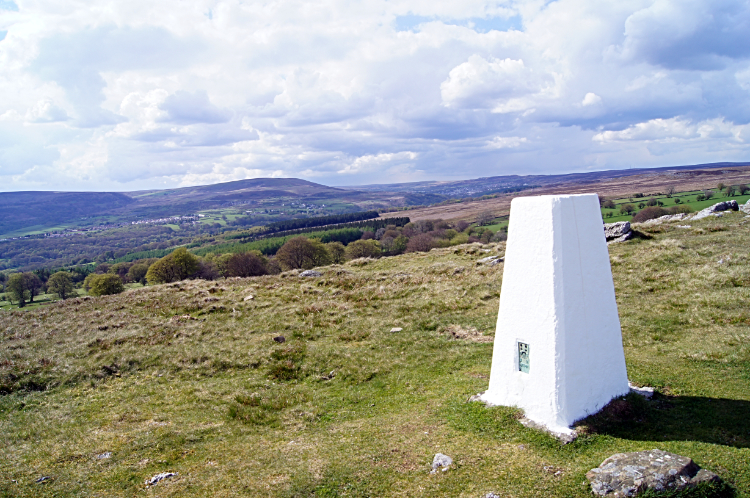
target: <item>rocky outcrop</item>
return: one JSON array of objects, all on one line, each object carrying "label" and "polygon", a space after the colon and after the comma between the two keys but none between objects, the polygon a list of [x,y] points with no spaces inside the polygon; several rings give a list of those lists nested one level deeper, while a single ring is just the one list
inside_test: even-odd
[{"label": "rocky outcrop", "polygon": [[305,278],[306,277],[321,277],[322,273],[318,271],[314,270],[306,270],[300,273],[299,272],[299,277]]},{"label": "rocky outcrop", "polygon": [[449,456],[441,453],[437,453],[434,457],[431,467],[431,473],[434,474],[439,470],[443,471],[448,471],[453,462],[452,458]]},{"label": "rocky outcrop", "polygon": [[688,215],[684,213],[676,213],[678,214],[666,215],[654,219],[648,220],[643,222],[642,225],[657,225],[666,222],[677,221],[681,220]]},{"label": "rocky outcrop", "polygon": [[750,200],[749,200],[744,204],[739,207],[739,208],[742,212],[746,214],[750,214]]},{"label": "rocky outcrop", "polygon": [[648,490],[656,492],[680,490],[685,488],[692,487],[704,482],[720,483],[720,478],[712,472],[702,469],[689,458],[660,450],[655,449],[650,451],[616,454],[606,459],[600,466],[589,471],[586,475],[591,484],[592,492],[596,495],[614,498],[633,497]]},{"label": "rocky outcrop", "polygon": [[739,206],[736,200],[730,200],[717,203],[709,207],[702,210],[692,217],[691,220],[698,220],[724,211],[731,210],[735,211],[739,210]]},{"label": "rocky outcrop", "polygon": [[631,228],[630,222],[626,221],[619,222],[608,224],[604,224],[605,237],[608,244],[618,242],[629,240],[635,235]]}]

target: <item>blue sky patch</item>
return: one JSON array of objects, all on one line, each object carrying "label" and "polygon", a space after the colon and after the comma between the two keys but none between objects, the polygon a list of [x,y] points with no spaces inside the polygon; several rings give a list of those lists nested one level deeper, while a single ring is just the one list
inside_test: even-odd
[{"label": "blue sky patch", "polygon": [[17,11],[19,10],[17,4],[12,0],[0,0],[0,10],[4,10]]},{"label": "blue sky patch", "polygon": [[433,21],[440,21],[447,25],[454,25],[468,27],[480,33],[485,33],[493,30],[497,31],[522,30],[522,20],[520,16],[515,16],[508,18],[499,17],[485,18],[474,17],[474,18],[446,20],[433,17],[421,16],[411,14],[399,16],[395,19],[395,26],[397,31],[415,31],[422,24]]},{"label": "blue sky patch", "polygon": [[406,14],[408,15],[400,16],[396,17],[395,22],[395,26],[397,31],[412,31],[421,24],[434,20],[434,18],[424,16],[420,16],[412,14]]},{"label": "blue sky patch", "polygon": [[7,34],[7,31],[0,31],[0,41],[3,41],[5,38]]}]

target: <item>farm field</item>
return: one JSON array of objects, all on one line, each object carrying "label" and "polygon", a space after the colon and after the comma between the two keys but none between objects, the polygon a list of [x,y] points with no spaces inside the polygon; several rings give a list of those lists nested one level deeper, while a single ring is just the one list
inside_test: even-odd
[{"label": "farm field", "polygon": [[[614,453],[658,448],[688,456],[729,483],[738,497],[750,497],[750,254],[750,223],[742,212],[690,223],[690,229],[671,224],[639,227],[647,237],[609,246],[630,381],[657,388],[652,402],[631,395],[601,416],[581,421],[581,437],[568,445],[519,424],[517,410],[466,402],[468,397],[487,388],[503,265],[487,266],[476,261],[489,255],[504,255],[504,244],[471,244],[320,268],[322,278],[300,278],[295,270],[275,276],[171,284],[132,288],[120,295],[97,298],[81,297],[31,310],[0,311],[0,495],[11,496],[484,496],[491,491],[503,497],[591,497],[584,474]],[[437,451],[452,456],[455,466],[432,476],[428,467]],[[143,482],[162,471],[177,474],[149,488]]]},{"label": "farm field", "polygon": [[631,204],[635,206],[636,211],[642,209],[641,205],[644,205],[652,198],[661,203],[660,206],[666,209],[677,206],[688,206],[693,212],[697,212],[716,203],[733,199],[737,201],[739,204],[743,204],[750,200],[750,194],[726,196],[722,193],[715,195],[709,199],[699,200],[696,198],[704,192],[698,191],[679,192],[669,197],[665,195],[657,195],[638,198],[634,197],[612,199],[615,205],[615,208],[602,208],[602,215],[605,223],[610,223],[620,221],[631,221],[634,215],[621,214],[620,207],[626,204]]}]

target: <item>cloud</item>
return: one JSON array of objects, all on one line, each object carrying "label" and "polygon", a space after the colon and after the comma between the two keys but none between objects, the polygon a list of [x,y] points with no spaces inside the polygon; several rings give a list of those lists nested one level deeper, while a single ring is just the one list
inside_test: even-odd
[{"label": "cloud", "polygon": [[620,131],[607,131],[596,134],[593,138],[594,141],[601,142],[631,141],[662,142],[678,142],[699,139],[731,139],[742,141],[740,137],[745,127],[737,126],[719,119],[694,123],[689,120],[680,118],[672,118],[668,119],[656,119],[637,124]]},{"label": "cloud", "polygon": [[623,45],[623,56],[630,60],[641,60],[670,69],[707,70],[722,69],[734,59],[747,59],[750,54],[750,6],[747,2],[727,0],[657,0],[648,7],[634,12],[625,23],[625,41]]},{"label": "cloud", "polygon": [[448,79],[441,84],[441,96],[445,105],[456,107],[473,108],[493,108],[499,112],[510,112],[524,110],[532,105],[527,101],[522,100],[523,97],[540,92],[550,79],[539,75],[525,65],[523,60],[516,60],[508,58],[502,60],[491,58],[489,60],[475,54],[469,57],[468,61],[457,66],[449,72]]},{"label": "cloud", "polygon": [[581,105],[585,106],[589,106],[598,104],[602,102],[602,101],[601,97],[592,92],[588,92],[584,97],[584,98],[581,103]]},{"label": "cloud", "polygon": [[57,106],[49,99],[43,99],[35,103],[37,104],[26,113],[26,121],[32,123],[52,123],[56,122],[67,121],[69,118],[65,110]]},{"label": "cloud", "polygon": [[207,123],[223,123],[228,122],[232,115],[231,111],[225,109],[221,109],[211,103],[205,90],[192,92],[178,91],[175,94],[168,96],[159,107],[168,114],[161,120],[182,124]]},{"label": "cloud", "polygon": [[0,43],[0,126],[13,137],[0,142],[0,170],[2,188],[133,189],[163,187],[267,175],[299,176],[330,184],[458,178],[747,159],[750,79],[749,6],[745,0],[655,0],[647,2],[602,2],[594,0],[468,0],[461,2],[305,0],[276,3],[100,0],[95,6],[71,0],[0,1],[0,31],[8,34]]},{"label": "cloud", "polygon": [[374,171],[384,171],[390,164],[408,162],[416,160],[419,154],[409,151],[395,153],[384,153],[372,155],[367,155],[356,158],[337,172],[341,174],[355,174]]}]

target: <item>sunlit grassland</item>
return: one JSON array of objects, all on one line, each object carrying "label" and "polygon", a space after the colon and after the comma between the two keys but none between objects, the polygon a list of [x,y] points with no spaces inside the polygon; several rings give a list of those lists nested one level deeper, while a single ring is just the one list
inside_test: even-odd
[{"label": "sunlit grassland", "polygon": [[735,199],[739,204],[743,204],[750,200],[750,195],[733,195],[730,197],[726,197],[723,192],[715,192],[714,196],[706,200],[697,200],[697,196],[704,191],[689,191],[676,193],[671,196],[663,195],[647,196],[639,198],[626,198],[612,199],[615,204],[615,208],[601,208],[602,215],[606,223],[611,223],[621,221],[630,221],[633,217],[633,215],[624,214],[620,212],[620,207],[625,204],[631,204],[638,206],[639,204],[648,202],[652,197],[658,201],[662,202],[664,208],[668,208],[676,206],[688,206],[694,213],[719,202]]},{"label": "sunlit grassland", "polygon": [[[612,245],[610,251],[630,380],[657,388],[656,400],[633,405],[607,420],[586,422],[583,436],[568,446],[519,424],[516,410],[466,402],[469,396],[487,388],[493,344],[452,338],[446,329],[452,325],[493,335],[503,267],[478,264],[480,257],[504,253],[504,245],[467,245],[324,268],[320,278],[301,278],[295,274],[213,282],[196,281],[134,289],[117,296],[75,299],[28,311],[3,311],[0,317],[0,462],[0,494],[11,496],[455,496],[480,497],[491,491],[505,497],[590,497],[584,474],[613,453],[658,448],[690,456],[734,485],[739,496],[750,496],[750,228],[741,212],[694,222],[689,230],[670,224],[640,229],[653,238]],[[436,451],[453,456],[455,467],[430,476],[428,467]],[[165,470],[179,475],[146,489],[143,480]],[[272,341],[278,334],[286,337],[284,345]]]}]

